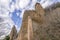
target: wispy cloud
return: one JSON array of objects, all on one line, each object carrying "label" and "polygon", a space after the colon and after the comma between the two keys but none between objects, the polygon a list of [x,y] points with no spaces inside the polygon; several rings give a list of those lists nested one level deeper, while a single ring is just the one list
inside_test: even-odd
[{"label": "wispy cloud", "polygon": [[10,0],[0,0],[0,39],[2,39],[7,35],[8,35],[11,29],[14,24],[10,17],[9,16],[9,12],[10,8],[9,10],[9,4]]},{"label": "wispy cloud", "polygon": [[30,0],[20,0],[19,3],[19,7],[23,9],[24,8],[29,4]]},{"label": "wispy cloud", "polygon": [[[2,35],[6,35],[10,32],[12,27],[13,27],[13,23],[11,19],[7,16],[8,17],[4,17],[0,16],[1,17],[0,20],[0,39]],[[2,20],[1,21],[1,19],[2,19]]]}]

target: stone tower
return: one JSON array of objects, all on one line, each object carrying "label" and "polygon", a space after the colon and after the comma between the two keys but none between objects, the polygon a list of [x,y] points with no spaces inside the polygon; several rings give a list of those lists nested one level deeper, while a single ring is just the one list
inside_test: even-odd
[{"label": "stone tower", "polygon": [[[22,25],[21,28],[18,34],[18,37],[17,40],[33,40],[34,39],[35,40],[34,38],[35,38],[34,36],[36,35],[33,35],[36,30],[38,25],[43,23],[43,17],[45,12],[44,10],[39,3],[36,3],[36,5],[35,5],[35,10],[27,10],[24,12],[24,15],[23,15],[23,21],[22,21]],[[34,28],[34,26],[36,27]],[[34,24],[34,23],[36,23]],[[31,21],[31,22],[30,22]],[[36,25],[35,25],[36,24]]]},{"label": "stone tower", "polygon": [[15,27],[14,25],[10,33],[10,40],[16,40],[17,36],[17,31]]}]

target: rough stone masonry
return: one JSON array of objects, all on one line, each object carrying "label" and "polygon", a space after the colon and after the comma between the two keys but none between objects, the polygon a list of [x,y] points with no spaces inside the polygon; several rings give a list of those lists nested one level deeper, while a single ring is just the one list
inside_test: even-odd
[{"label": "rough stone masonry", "polygon": [[[56,8],[52,10],[51,8],[49,12],[47,8],[47,10],[43,9],[41,5],[38,3],[36,3],[35,8],[35,10],[27,10],[24,12],[22,24],[20,31],[19,31],[18,35],[15,40],[60,40],[60,8]],[[12,37],[11,35],[10,37]],[[13,35],[13,37],[14,37],[14,36]],[[14,39],[13,38],[13,40],[14,40]]]}]

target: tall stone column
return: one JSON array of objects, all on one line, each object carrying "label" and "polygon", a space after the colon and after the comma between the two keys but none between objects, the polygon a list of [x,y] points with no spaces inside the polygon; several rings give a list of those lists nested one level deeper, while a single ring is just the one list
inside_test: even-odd
[{"label": "tall stone column", "polygon": [[10,40],[16,40],[17,36],[17,31],[15,27],[14,25],[10,33]]},{"label": "tall stone column", "polygon": [[30,16],[28,16],[28,40],[33,40],[33,33],[32,22],[32,18],[31,20]]}]

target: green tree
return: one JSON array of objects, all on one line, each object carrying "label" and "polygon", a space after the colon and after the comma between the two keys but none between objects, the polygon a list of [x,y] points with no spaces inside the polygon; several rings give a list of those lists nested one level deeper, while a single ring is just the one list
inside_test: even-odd
[{"label": "green tree", "polygon": [[2,40],[9,40],[10,39],[9,35],[7,36]]}]

